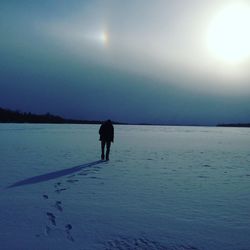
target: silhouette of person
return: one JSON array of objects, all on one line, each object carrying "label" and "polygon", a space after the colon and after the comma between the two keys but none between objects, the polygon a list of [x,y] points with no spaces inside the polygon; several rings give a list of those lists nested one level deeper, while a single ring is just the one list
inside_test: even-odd
[{"label": "silhouette of person", "polygon": [[112,123],[111,120],[106,120],[100,127],[99,132],[101,144],[101,151],[102,149],[101,159],[104,160],[105,154],[104,156],[105,147],[106,145],[106,159],[108,162],[109,158],[109,157],[111,142],[115,141],[114,140],[114,128]]}]

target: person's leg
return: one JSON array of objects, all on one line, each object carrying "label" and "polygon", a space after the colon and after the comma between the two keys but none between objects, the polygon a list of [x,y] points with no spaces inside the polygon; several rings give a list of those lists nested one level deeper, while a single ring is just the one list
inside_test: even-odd
[{"label": "person's leg", "polygon": [[105,145],[105,141],[102,140],[101,143],[101,148],[102,154],[101,155],[101,159],[104,160],[104,151]]},{"label": "person's leg", "polygon": [[110,151],[111,141],[107,141],[106,144],[106,160],[109,160],[109,155]]}]

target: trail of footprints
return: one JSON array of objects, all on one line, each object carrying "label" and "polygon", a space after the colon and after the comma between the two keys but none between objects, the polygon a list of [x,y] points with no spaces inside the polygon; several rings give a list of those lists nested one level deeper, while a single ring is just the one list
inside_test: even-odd
[{"label": "trail of footprints", "polygon": [[[51,205],[50,203],[50,205],[52,209],[57,211],[51,213],[51,209],[50,210],[46,212],[47,220],[47,224],[45,230],[45,234],[48,236],[52,236],[54,231],[58,231],[62,232],[66,239],[72,242],[74,242],[75,241],[71,231],[72,231],[73,228],[71,224],[66,224],[63,228],[58,226],[57,219],[56,213],[62,213],[63,211],[63,205],[62,201],[58,200],[57,200]],[[68,189],[68,187],[64,187],[61,182],[56,182],[54,185],[54,191],[56,194],[60,194]],[[75,175],[70,175],[66,181],[66,183],[71,183],[69,184],[75,183],[79,181],[78,179],[71,179],[75,177]],[[44,194],[43,197],[46,200],[50,201],[50,197],[46,194]]]},{"label": "trail of footprints", "polygon": [[[50,236],[52,237],[58,233],[61,235],[63,234],[66,239],[72,242],[76,241],[75,240],[72,234],[73,228],[71,224],[67,224],[62,226],[59,226],[62,224],[59,219],[63,212],[63,202],[60,200],[54,199],[53,201],[52,199],[49,195],[45,194],[44,193],[43,198],[43,199],[48,201],[50,206],[50,207],[46,212],[47,221],[45,229],[45,234],[46,236]],[[85,176],[89,174],[94,173],[100,169],[97,167],[90,170],[86,169],[77,174],[73,174],[67,177],[66,176],[66,180],[64,184],[66,184],[70,185],[78,182],[77,175],[80,177],[81,176]],[[62,184],[62,182],[56,182],[54,185],[54,192],[59,195],[63,192],[69,189],[69,187]],[[92,176],[91,176],[88,178],[97,178]]]},{"label": "trail of footprints", "polygon": [[[75,241],[71,233],[72,228],[73,228],[71,224],[66,224],[64,228],[62,228],[58,227],[56,212],[61,213],[63,212],[63,206],[62,201],[58,200],[54,202],[54,203],[51,207],[55,210],[57,211],[55,212],[47,211],[46,214],[48,223],[47,224],[45,230],[45,234],[48,236],[52,235],[54,231],[58,230],[63,233],[63,234],[66,238],[67,239],[73,242]],[[43,196],[44,199],[49,200],[49,196],[45,194]],[[56,186],[60,186],[59,182],[54,185]],[[55,192],[57,191],[56,189]],[[65,188],[64,190],[66,190]],[[62,189],[61,191],[63,191]]]},{"label": "trail of footprints", "polygon": [[[63,234],[66,239],[72,242],[76,241],[75,240],[72,234],[73,228],[71,224],[67,224],[63,226],[58,226],[62,223],[58,223],[58,219],[63,212],[64,211],[63,206],[63,202],[60,200],[52,200],[50,196],[46,194],[43,194],[43,198],[48,201],[50,205],[50,210],[49,208],[46,212],[47,221],[45,229],[45,235],[50,236],[52,236],[56,234],[56,232],[61,234],[59,235]],[[70,188],[62,184],[62,182],[56,182],[53,187],[54,187],[54,192],[59,195],[60,194],[65,191],[69,189]],[[68,176],[66,180],[66,184],[73,184],[78,182],[79,181],[76,177],[76,174],[71,174],[73,175]],[[89,173],[93,173],[97,171],[99,169],[97,168],[90,170],[84,170],[77,174],[79,177],[88,175]],[[93,176],[89,178],[97,178]]]}]

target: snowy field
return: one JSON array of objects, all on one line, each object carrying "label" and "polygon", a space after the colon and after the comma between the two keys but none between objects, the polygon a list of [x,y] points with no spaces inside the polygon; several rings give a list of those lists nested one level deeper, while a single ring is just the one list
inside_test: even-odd
[{"label": "snowy field", "polygon": [[0,159],[1,169],[0,198],[1,202],[0,211],[0,250],[52,250],[56,249],[91,250],[135,249],[174,250],[250,250],[250,129],[242,128],[182,127],[138,126],[115,126],[115,141],[111,147],[110,162],[100,162],[100,143],[98,139],[98,125],[62,125],[0,124]]}]

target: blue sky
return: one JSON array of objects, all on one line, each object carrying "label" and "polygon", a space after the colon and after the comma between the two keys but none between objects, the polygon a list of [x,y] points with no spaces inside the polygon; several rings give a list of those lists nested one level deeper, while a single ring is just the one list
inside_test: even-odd
[{"label": "blue sky", "polygon": [[[236,16],[242,9],[248,11],[248,1],[241,1],[242,5],[238,8],[239,1],[192,0],[186,1],[176,0],[138,1],[81,1],[77,0],[67,1],[38,1],[25,0],[23,1],[1,1],[0,6],[0,106],[8,108],[39,113],[49,112],[71,118],[90,119],[111,119],[127,122],[185,124],[213,124],[225,122],[249,122],[250,112],[250,77],[249,73],[250,59],[250,49],[247,45],[249,29],[244,30],[244,24],[248,22],[247,17],[240,23],[231,23]],[[233,30],[235,25],[235,31],[221,35],[219,28]],[[237,36],[238,40],[232,40]]]}]

